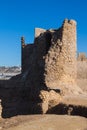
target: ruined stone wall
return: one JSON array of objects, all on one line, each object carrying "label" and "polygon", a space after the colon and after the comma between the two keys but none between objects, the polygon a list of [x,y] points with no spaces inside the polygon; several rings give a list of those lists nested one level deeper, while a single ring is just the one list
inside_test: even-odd
[{"label": "ruined stone wall", "polygon": [[[35,44],[27,44],[23,47],[22,45],[22,60],[21,58],[22,64],[22,73],[26,72],[25,71],[29,69],[30,57],[33,51],[34,45]],[[27,63],[26,64],[26,62],[27,62]]]},{"label": "ruined stone wall", "polygon": [[52,46],[50,48],[46,57],[45,72],[46,70],[45,75],[45,79],[47,86],[56,88],[62,86],[60,87],[71,84],[73,85],[74,84],[75,86],[76,82],[75,84],[77,72],[76,67],[76,22],[72,20],[68,21],[70,20],[65,20],[62,26],[59,30],[55,31],[55,32],[52,37]]},{"label": "ruined stone wall", "polygon": [[[75,93],[82,93],[81,88],[80,90],[79,85],[77,79],[77,78],[81,77],[87,77],[87,73],[85,73],[85,69],[87,70],[86,64],[84,63],[85,68],[84,66],[83,68],[83,61],[78,61],[77,54],[76,55],[77,50],[76,43],[76,22],[73,20],[69,20],[65,19],[61,27],[57,29],[51,29],[47,30],[38,28],[35,29],[35,35],[34,44],[25,44],[23,39],[22,53],[22,71],[21,80],[25,82],[25,87],[30,87],[30,90],[34,92],[33,96],[34,96],[35,99],[38,92],[39,95],[40,90],[44,89],[46,90],[50,88],[51,89],[59,89],[59,90],[64,92],[65,93]],[[81,64],[78,63],[81,62]]]},{"label": "ruined stone wall", "polygon": [[[54,30],[35,29],[35,38],[34,45],[28,45],[23,48],[23,54],[22,58],[23,62],[22,68],[23,66],[23,75],[26,75],[26,71],[28,76],[31,81],[28,81],[28,84],[32,84],[35,86],[41,87],[42,86],[57,88],[60,86],[62,86],[68,84],[75,84],[77,72],[76,67],[76,22],[73,20],[68,20],[66,19],[63,23],[62,27],[58,29]],[[30,67],[30,71],[29,69]],[[32,76],[32,80],[31,78]]]},{"label": "ruined stone wall", "polygon": [[77,59],[77,83],[80,88],[85,92],[87,92],[87,58],[85,53],[79,53]]},{"label": "ruined stone wall", "polygon": [[87,57],[85,53],[79,53],[77,57],[77,79],[86,79],[87,81]]},{"label": "ruined stone wall", "polygon": [[86,61],[87,63],[87,58],[85,53],[79,53],[77,57],[77,61]]},{"label": "ruined stone wall", "polygon": [[77,57],[77,79],[87,79],[87,58],[85,53],[79,53]]},{"label": "ruined stone wall", "polygon": [[76,55],[76,22],[73,20],[66,20],[68,19],[64,20],[63,24],[60,28],[55,30],[55,29],[48,30],[40,29],[39,28],[35,29],[35,37],[34,44],[25,44],[25,41],[23,37],[21,38],[22,50],[22,73],[12,78],[8,81],[0,81],[0,104],[3,118],[4,117],[10,117],[14,115],[24,114],[39,113],[46,113],[49,108],[49,106],[51,107],[50,103],[53,102],[54,106],[61,101],[61,95],[65,95],[70,94],[77,94],[82,92],[80,88],[76,85],[77,68]]}]

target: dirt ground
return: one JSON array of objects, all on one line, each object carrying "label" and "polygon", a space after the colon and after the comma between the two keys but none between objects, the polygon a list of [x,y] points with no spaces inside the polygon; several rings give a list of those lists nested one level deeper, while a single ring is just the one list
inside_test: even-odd
[{"label": "dirt ground", "polygon": [[[41,115],[25,115],[17,116],[5,119],[0,118],[0,130],[87,130],[87,118],[79,116],[72,116],[66,115],[48,114],[45,114]],[[64,98],[63,99],[63,103],[68,104],[80,105],[87,106],[87,96],[83,95],[74,96],[70,95],[69,95]]]},{"label": "dirt ground", "polygon": [[[10,118],[4,119],[0,118],[0,130],[87,130],[87,118],[79,116],[60,115],[49,114],[49,115],[47,114],[43,114],[45,115],[25,115],[17,116]],[[80,95],[74,96],[73,93],[72,94],[67,96],[63,98],[63,103],[68,104],[80,105],[87,106],[87,95]],[[80,82],[78,81],[82,90],[85,92],[87,92],[87,83],[86,85],[87,80],[84,82],[80,80]]]},{"label": "dirt ground", "polygon": [[82,117],[78,116],[74,116],[60,115],[29,115],[25,116],[21,116],[13,117],[9,119],[0,119],[0,130],[87,130],[87,118]]}]

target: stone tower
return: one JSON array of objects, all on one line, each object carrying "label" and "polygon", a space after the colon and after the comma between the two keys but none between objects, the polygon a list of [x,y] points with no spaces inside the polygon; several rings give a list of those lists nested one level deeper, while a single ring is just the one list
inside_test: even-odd
[{"label": "stone tower", "polygon": [[73,20],[66,20],[68,19],[64,20],[62,27],[57,30],[53,33],[51,41],[52,46],[50,48],[46,57],[45,72],[45,81],[48,87],[54,88],[61,87],[59,88],[67,86],[72,85],[74,84],[75,86],[77,72],[76,67],[76,22]]},{"label": "stone tower", "polygon": [[87,61],[86,54],[84,53],[79,53],[77,59],[79,61]]},{"label": "stone tower", "polygon": [[34,44],[28,44],[23,47],[22,48],[22,67],[23,77],[25,77],[25,80],[28,79],[26,83],[27,84],[31,87],[33,83],[33,87],[37,90],[37,86],[39,88],[44,88],[44,86],[48,88],[57,88],[61,89],[65,87],[66,85],[68,88],[69,84],[70,86],[74,85],[75,86],[76,77],[77,73],[76,66],[76,22],[73,20],[67,20],[66,18],[60,28],[55,30],[55,29],[46,30],[37,28],[35,30],[35,37]]}]

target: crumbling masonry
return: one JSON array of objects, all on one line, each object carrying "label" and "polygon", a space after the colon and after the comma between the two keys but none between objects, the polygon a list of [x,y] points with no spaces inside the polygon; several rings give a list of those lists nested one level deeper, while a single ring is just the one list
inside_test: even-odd
[{"label": "crumbling masonry", "polygon": [[[21,42],[22,60],[21,58],[22,64],[22,72],[21,74],[11,78],[10,80],[6,81],[0,81],[0,96],[1,116],[5,118],[17,115],[43,113],[51,113],[50,109],[54,109],[56,105],[58,106],[57,113],[61,113],[68,114],[69,106],[66,107],[66,105],[61,104],[63,95],[64,96],[68,96],[72,94],[76,94],[78,95],[82,93],[82,90],[77,86],[76,82],[77,76],[77,72],[78,72],[78,78],[81,77],[82,71],[79,71],[77,71],[76,43],[76,22],[73,20],[69,20],[65,19],[62,25],[59,29],[52,29],[48,30],[36,28],[35,31],[35,36],[34,43],[32,44],[26,44],[25,41],[24,37],[21,38]],[[78,61],[84,61],[84,55],[80,54],[79,53]],[[82,76],[87,78],[87,74],[82,74],[84,75]],[[85,68],[87,71],[87,63],[82,63],[86,64]],[[82,70],[82,68],[83,64],[80,65],[81,70]],[[79,115],[84,115],[79,112]],[[77,108],[75,109],[78,109],[78,105]],[[81,110],[83,109],[82,107]]]},{"label": "crumbling masonry", "polygon": [[54,30],[47,30],[36,28],[35,31],[35,39],[34,44],[25,44],[23,36],[21,39],[22,47],[22,71],[23,77],[26,81],[27,76],[30,79],[29,84],[31,84],[35,87],[42,87],[42,88],[46,86],[47,87],[56,89],[54,88],[60,88],[66,85],[69,85],[76,84],[76,77],[77,73],[76,66],[76,22],[73,20],[66,20],[68,19],[64,20],[62,27],[58,29]]}]

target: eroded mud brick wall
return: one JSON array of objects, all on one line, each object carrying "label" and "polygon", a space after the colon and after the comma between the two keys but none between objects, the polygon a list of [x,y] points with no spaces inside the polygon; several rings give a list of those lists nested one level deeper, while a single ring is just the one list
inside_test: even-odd
[{"label": "eroded mud brick wall", "polygon": [[77,59],[77,61],[87,61],[87,58],[85,53],[79,53]]},{"label": "eroded mud brick wall", "polygon": [[[86,83],[86,80],[87,80],[87,56],[86,56],[86,53],[79,53],[77,58],[77,66],[79,67],[77,68],[77,79],[84,79],[85,81],[82,81],[82,84],[84,83],[84,85],[82,85],[82,86],[85,86],[87,83]],[[81,83],[80,83],[80,86],[81,86]],[[80,81],[81,82],[81,80]]]},{"label": "eroded mud brick wall", "polygon": [[36,87],[40,88],[38,87],[44,86],[54,88],[58,88],[64,85],[75,84],[77,72],[76,67],[76,22],[73,20],[66,20],[68,19],[64,20],[63,24],[61,27],[61,28],[55,30],[51,29],[49,30],[39,29],[35,29],[35,37],[34,44],[30,45],[31,44],[26,45],[22,44],[24,45],[22,48],[22,66],[23,78],[24,76],[26,80],[27,79],[26,85],[27,84],[33,87],[32,88]]},{"label": "eroded mud brick wall", "polygon": [[60,29],[55,31],[52,36],[51,42],[52,46],[51,46],[49,51],[46,57],[45,68],[45,81],[48,87],[54,87],[56,88],[60,86],[72,84],[75,84],[77,72],[76,67],[76,22],[73,20],[68,20],[66,19],[63,24],[61,28]]}]

